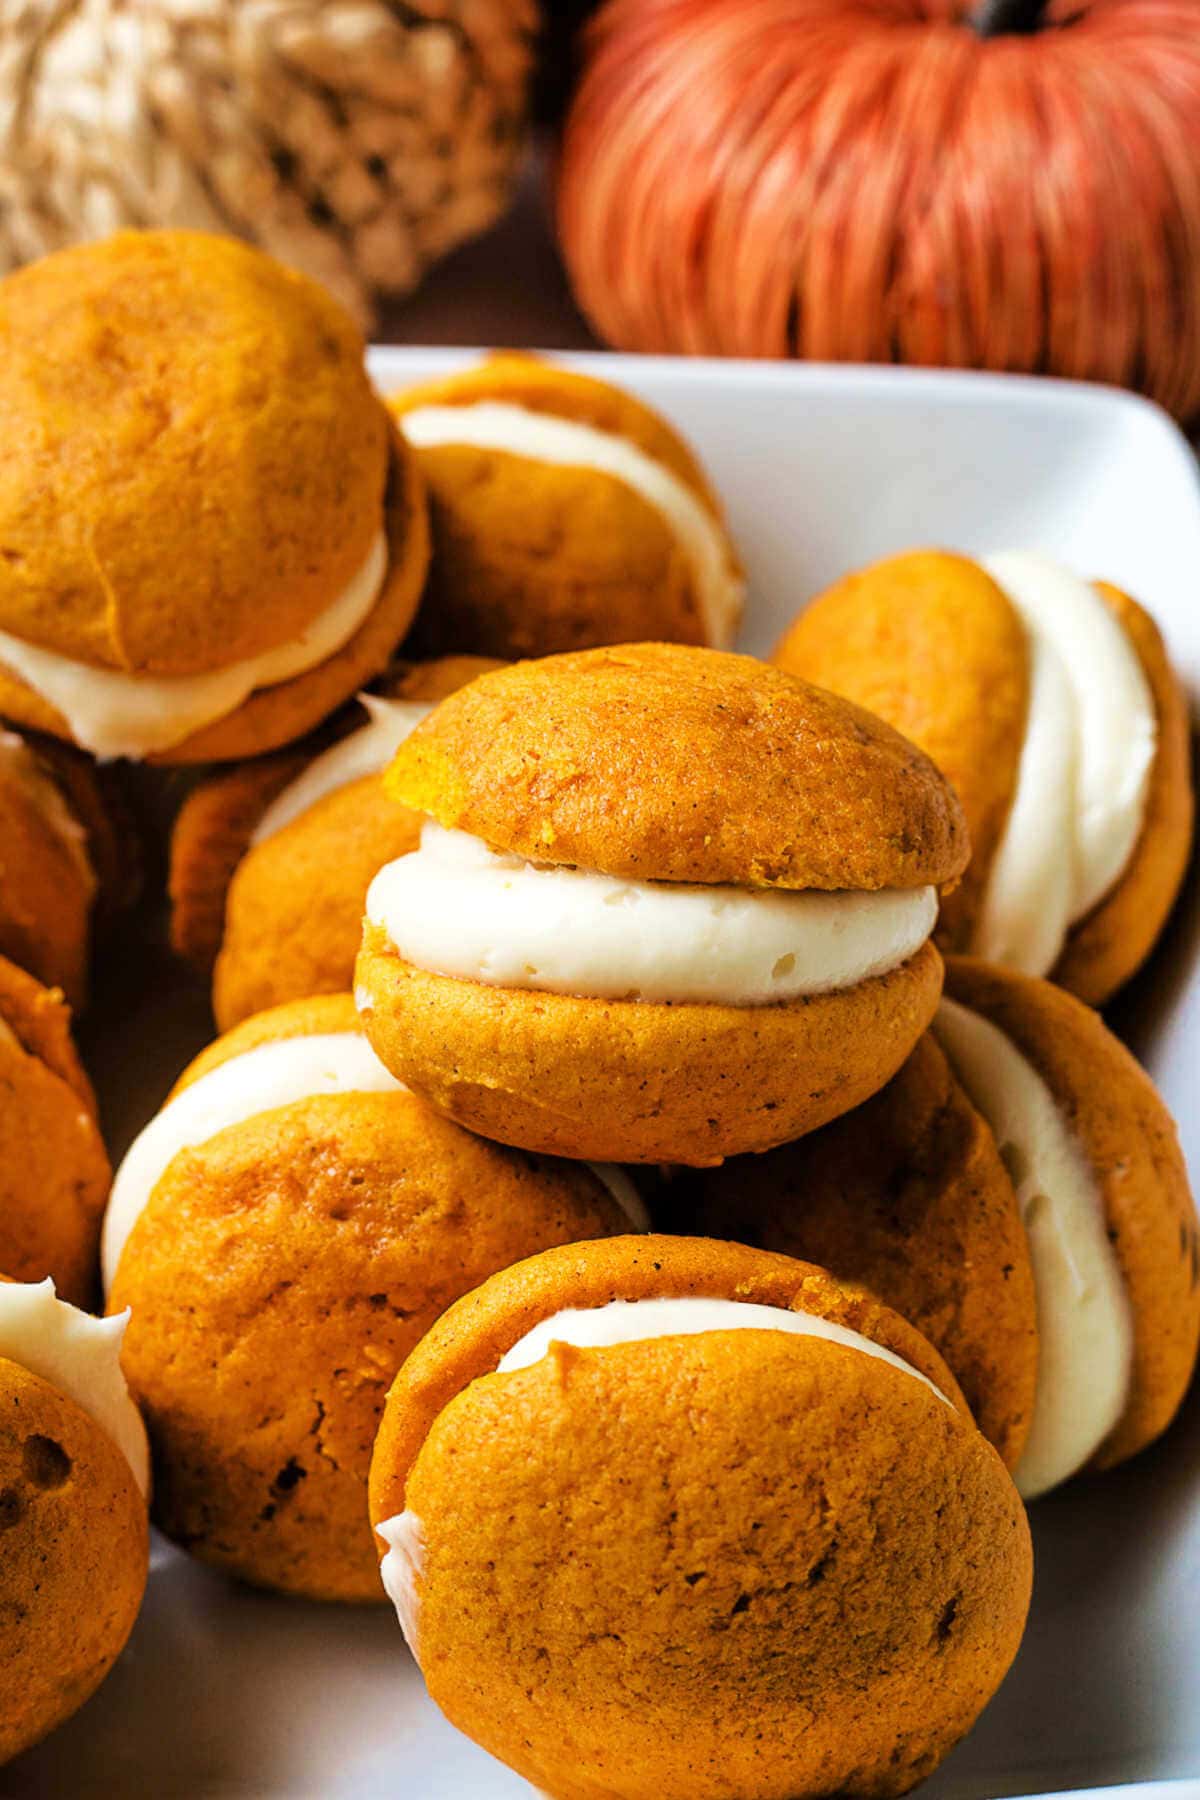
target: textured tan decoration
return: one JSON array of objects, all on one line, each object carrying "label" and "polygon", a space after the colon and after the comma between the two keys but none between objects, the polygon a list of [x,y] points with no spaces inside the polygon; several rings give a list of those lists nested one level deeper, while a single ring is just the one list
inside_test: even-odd
[{"label": "textured tan decoration", "polygon": [[430,263],[493,221],[506,205],[523,150],[537,11],[533,0],[186,0],[0,0],[0,270],[125,225],[171,225],[235,231],[325,282],[366,323],[379,297],[409,291]]}]

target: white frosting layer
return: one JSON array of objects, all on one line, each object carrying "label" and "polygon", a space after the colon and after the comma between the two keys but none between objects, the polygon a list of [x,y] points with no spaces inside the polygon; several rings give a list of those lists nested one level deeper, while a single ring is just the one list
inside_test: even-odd
[{"label": "white frosting layer", "polygon": [[706,1297],[669,1297],[631,1301],[615,1300],[596,1308],[564,1310],[540,1322],[507,1351],[496,1366],[499,1374],[529,1367],[542,1359],[554,1342],[592,1349],[662,1338],[735,1330],[771,1331],[818,1338],[883,1361],[923,1384],[947,1405],[944,1394],[923,1374],[890,1349],[840,1324],[817,1315],[748,1302]]},{"label": "white frosting layer", "polygon": [[111,1287],[129,1233],[173,1159],[183,1150],[206,1142],[226,1128],[293,1103],[324,1094],[403,1091],[403,1085],[383,1067],[360,1032],[351,1031],[271,1040],[219,1065],[178,1093],[150,1122],[132,1144],[116,1174],[104,1222],[102,1240],[102,1267],[106,1290]]},{"label": "white frosting layer", "polygon": [[257,690],[278,685],[323,663],[354,637],[375,604],[387,572],[389,546],[381,530],[362,565],[341,594],[295,637],[258,655],[200,674],[185,676],[135,675],[94,667],[0,631],[0,660],[64,717],[76,742],[100,758],[141,757],[168,750],[210,723],[231,713]]},{"label": "white frosting layer", "polygon": [[438,973],[500,986],[612,999],[758,1005],[841,989],[897,967],[916,953],[932,929],[938,904],[934,888],[866,892],[803,892],[626,880],[575,868],[534,865],[428,820],[418,850],[384,867],[367,892],[367,915],[408,962]]},{"label": "white frosting layer", "polygon": [[386,766],[402,742],[433,708],[429,703],[398,701],[363,693],[358,698],[369,714],[369,722],[337,743],[318,757],[275,798],[260,820],[250,840],[254,846],[272,836],[332,792],[366,776],[377,774]]},{"label": "white frosting layer", "polygon": [[1066,1480],[1089,1460],[1121,1418],[1127,1400],[1132,1368],[1133,1334],[1130,1304],[1108,1234],[1103,1200],[1091,1168],[1069,1130],[1045,1082],[1008,1036],[985,1018],[949,1000],[942,1001],[933,1030],[969,1096],[991,1128],[1012,1179],[1028,1237],[1035,1287],[1039,1349],[1037,1388],[1032,1426],[1014,1478],[1020,1493],[1029,1500]]},{"label": "white frosting layer", "polygon": [[379,1524],[375,1531],[390,1546],[380,1565],[381,1578],[386,1592],[393,1603],[403,1633],[413,1655],[417,1655],[417,1629],[418,1611],[417,1582],[424,1574],[424,1537],[421,1522],[415,1513],[407,1510]]},{"label": "white frosting layer", "polygon": [[669,469],[626,438],[589,425],[533,411],[514,404],[487,401],[461,406],[425,406],[403,415],[399,421],[405,436],[418,449],[458,444],[515,455],[548,464],[597,470],[623,483],[660,514],[674,534],[689,564],[707,640],[715,648],[729,648],[740,620],[746,594],[722,528],[693,490]]},{"label": "white frosting layer", "polygon": [[98,883],[89,852],[86,830],[72,810],[57,783],[41,764],[29,745],[17,734],[0,730],[0,776],[23,790],[32,806],[66,850],[77,868],[84,887],[89,895],[94,894]]},{"label": "white frosting layer", "polygon": [[37,1284],[0,1283],[0,1356],[21,1366],[70,1398],[117,1444],[127,1459],[143,1495],[149,1494],[150,1468],[148,1444],[141,1416],[131,1397],[120,1365],[120,1350],[130,1311],[108,1318],[95,1317],[57,1298],[52,1279]]},{"label": "white frosting layer", "polygon": [[[840,1324],[815,1315],[754,1303],[702,1297],[669,1297],[632,1301],[616,1300],[595,1308],[564,1310],[545,1319],[518,1340],[498,1362],[496,1373],[509,1373],[540,1362],[555,1342],[593,1350],[655,1339],[736,1330],[770,1331],[822,1339],[889,1364],[923,1385],[945,1405],[950,1402],[926,1376],[889,1349]],[[417,1655],[418,1581],[423,1576],[424,1536],[421,1521],[410,1509],[381,1523],[375,1529],[390,1547],[381,1564],[382,1579],[410,1648]]]},{"label": "white frosting layer", "polygon": [[972,948],[978,954],[1040,976],[1049,972],[1059,956],[1070,925],[1091,909],[1115,883],[1129,862],[1141,831],[1157,740],[1157,717],[1152,693],[1132,641],[1092,585],[1045,558],[1032,553],[1010,552],[984,559],[984,566],[1009,597],[1029,633],[1031,664],[1029,711],[1013,802],[993,861]]}]

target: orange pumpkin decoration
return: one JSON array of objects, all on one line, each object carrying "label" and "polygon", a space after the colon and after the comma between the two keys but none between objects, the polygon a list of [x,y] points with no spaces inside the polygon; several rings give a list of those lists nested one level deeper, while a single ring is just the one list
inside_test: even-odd
[{"label": "orange pumpkin decoration", "polygon": [[581,80],[565,128],[557,193],[560,238],[580,304],[598,331],[616,345],[634,350],[970,366],[1076,376],[1139,387],[1181,416],[1200,410],[1200,0],[987,0],[973,18],[963,0],[608,0],[587,31]]}]

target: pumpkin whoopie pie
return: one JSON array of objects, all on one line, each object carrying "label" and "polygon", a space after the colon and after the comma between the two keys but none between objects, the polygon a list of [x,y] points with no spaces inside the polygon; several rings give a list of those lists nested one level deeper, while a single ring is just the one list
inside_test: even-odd
[{"label": "pumpkin whoopie pie", "polygon": [[402,1368],[390,1392],[371,1466],[371,1515],[386,1551],[381,1572],[432,1696],[451,1721],[555,1800],[778,1800],[788,1795],[902,1794],[931,1771],[972,1724],[1002,1679],[1021,1640],[1032,1575],[1027,1523],[1015,1489],[935,1350],[897,1314],[811,1265],[737,1245],[654,1236],[561,1247],[500,1273],[449,1309]]},{"label": "pumpkin whoopie pie", "polygon": [[950,958],[944,998],[933,1027],[892,1082],[862,1108],[790,1146],[687,1179],[671,1207],[691,1228],[822,1261],[842,1277],[862,1282],[921,1329],[947,1358],[984,1431],[1014,1470],[1017,1487],[1030,1499],[1085,1468],[1104,1469],[1143,1449],[1171,1423],[1191,1379],[1200,1335],[1200,1234],[1174,1124],[1148,1077],[1093,1010],[1048,982],[967,959]]},{"label": "pumpkin whoopie pie", "polygon": [[404,736],[447,694],[495,665],[491,660],[464,656],[396,665],[338,726],[332,742],[291,750],[219,772],[190,791],[178,813],[171,836],[170,879],[173,947],[214,978],[213,1005],[219,1030],[228,1030],[241,1019],[290,999],[350,990],[367,889],[379,867],[417,846],[421,821],[403,807],[379,804],[379,775]]},{"label": "pumpkin whoopie pie", "polygon": [[99,1233],[111,1172],[97,1121],[94,1096],[72,1042],[70,1013],[59,992],[45,988],[14,965],[0,957],[0,1262],[0,1270],[12,1280],[33,1281],[51,1275],[65,1299],[86,1307],[96,1296]]},{"label": "pumpkin whoopie pie", "polygon": [[917,551],[885,560],[844,579],[808,606],[776,646],[773,661],[876,712],[923,748],[955,784],[966,814],[974,854],[965,879],[943,906],[939,943],[1051,979],[1098,1006],[1144,962],[1162,929],[1187,866],[1193,817],[1186,700],[1153,620],[1132,598],[1104,582],[1090,583],[1042,556],[1016,551],[975,561],[940,551]]},{"label": "pumpkin whoopie pie", "polygon": [[123,1363],[150,1430],[156,1470],[155,1522],[190,1553],[261,1585],[338,1601],[381,1598],[365,1502],[369,1456],[388,1385],[401,1361],[447,1304],[497,1269],[542,1248],[582,1237],[628,1231],[638,1206],[620,1173],[524,1156],[480,1141],[439,1117],[386,1073],[365,1042],[349,995],[292,1003],[246,1021],[197,1058],[120,1166],[105,1227],[104,1257],[110,1309],[133,1308]]},{"label": "pumpkin whoopie pie", "polygon": [[415,613],[428,559],[427,509],[417,465],[366,377],[361,339],[350,317],[317,285],[243,243],[195,232],[129,232],[58,252],[0,282],[0,419],[21,453],[0,459],[0,715],[69,740],[97,754],[173,763],[231,759],[267,751],[304,733],[382,668]]},{"label": "pumpkin whoopie pie", "polygon": [[489,357],[473,368],[393,394],[389,402],[420,462],[430,495],[433,543],[428,590],[413,640],[429,655],[458,650],[506,658],[536,656],[644,637],[729,648],[741,619],[745,582],[716,497],[693,453],[666,421],[633,396],[609,383],[533,357],[508,353]]},{"label": "pumpkin whoopie pie", "polygon": [[969,854],[958,801],[930,761],[886,725],[845,702],[752,659],[699,648],[657,644],[593,650],[499,669],[445,700],[402,744],[384,782],[393,799],[426,816],[420,850],[389,865],[372,882],[355,987],[368,1035],[385,1065],[462,1125],[532,1150],[615,1161],[705,1163],[788,1140],[861,1102],[890,1078],[934,1014],[941,963],[930,941],[940,885],[955,880]]},{"label": "pumpkin whoopie pie", "polygon": [[47,985],[61,988],[74,1009],[85,1005],[94,924],[133,898],[137,890],[140,859],[122,807],[110,780],[84,756],[61,742],[0,727],[0,953]]},{"label": "pumpkin whoopie pie", "polygon": [[147,1493],[149,1462],[144,1429],[121,1372],[119,1351],[125,1321],[96,1319],[55,1297],[54,1283],[18,1284],[0,1274],[0,1616],[4,1620],[0,1675],[0,1765],[34,1744],[81,1707],[106,1676],[129,1636],[141,1605],[148,1569]]}]

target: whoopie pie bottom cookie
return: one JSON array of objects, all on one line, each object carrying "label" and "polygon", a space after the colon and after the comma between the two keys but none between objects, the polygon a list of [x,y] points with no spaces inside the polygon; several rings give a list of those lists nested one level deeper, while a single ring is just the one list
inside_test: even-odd
[{"label": "whoopie pie bottom cookie", "polygon": [[899,1795],[929,1773],[976,1719],[1016,1654],[1029,1600],[1032,1558],[1024,1510],[999,1457],[975,1427],[951,1374],[931,1346],[895,1313],[809,1264],[735,1245],[655,1236],[560,1247],[498,1274],[449,1310],[409,1358],[392,1386],[371,1465],[371,1514],[383,1543],[383,1578],[433,1697],[451,1721],[555,1800],[781,1800],[797,1795]]}]

